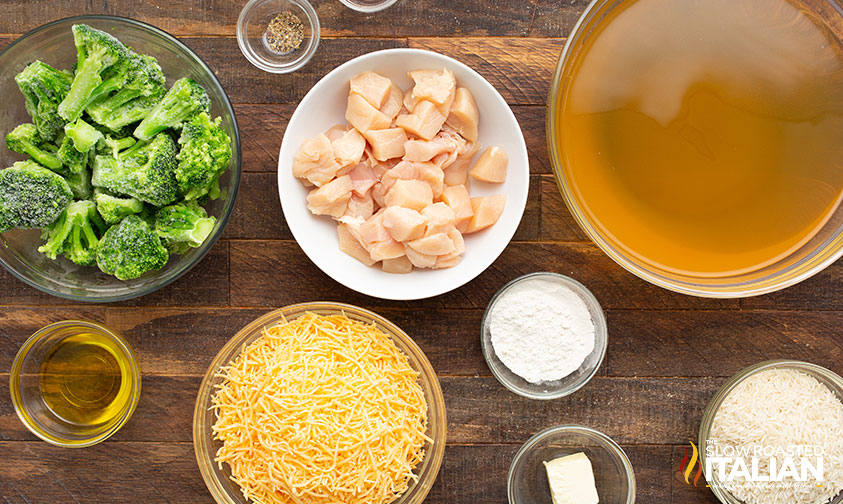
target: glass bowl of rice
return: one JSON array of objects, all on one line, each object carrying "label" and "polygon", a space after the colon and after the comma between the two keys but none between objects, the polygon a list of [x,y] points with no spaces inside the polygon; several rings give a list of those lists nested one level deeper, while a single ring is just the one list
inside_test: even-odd
[{"label": "glass bowl of rice", "polygon": [[[714,495],[724,504],[809,504],[839,504],[843,501],[843,455],[843,436],[838,435],[843,427],[843,377],[819,365],[793,360],[772,360],[749,366],[730,378],[714,395],[703,414],[698,435],[700,466]],[[766,468],[771,461],[768,457],[780,443],[785,450],[809,448],[804,454],[815,469],[818,465],[815,460],[824,452],[825,481],[817,484],[809,480],[815,475],[807,468],[807,484],[798,498],[768,484],[753,481],[754,476],[740,483],[742,498],[736,496],[729,480],[740,453],[751,453],[758,446],[759,454],[757,471],[762,477],[768,474]],[[796,411],[804,416],[789,422],[795,428],[789,431],[783,421],[771,427],[765,420],[776,417],[776,412]],[[718,462],[713,457],[725,457],[731,459],[723,464],[727,475],[725,481],[721,481]],[[824,425],[826,432],[838,432],[832,437],[810,431]],[[779,452],[778,471],[784,474],[784,458],[785,452]],[[751,474],[753,470],[753,456],[742,457]],[[774,403],[771,414],[765,413],[764,402]],[[799,460],[800,454],[794,457],[797,471],[802,471]],[[764,440],[763,444],[752,442],[751,435]],[[793,389],[798,385],[803,387],[801,397]],[[710,474],[706,474],[707,463],[713,466]],[[734,441],[742,436],[745,442],[739,444]],[[698,468],[694,468],[690,478],[694,478]],[[822,452],[815,452],[816,446],[822,446]],[[795,438],[801,443],[792,443]],[[755,405],[745,401],[756,401]],[[724,433],[729,439],[724,441]]]},{"label": "glass bowl of rice", "polygon": [[[194,411],[193,432],[194,449],[201,474],[213,498],[220,504],[247,504],[255,501],[245,498],[239,485],[233,481],[230,466],[226,463],[217,463],[215,459],[223,443],[215,438],[212,428],[218,418],[214,408],[214,395],[225,381],[223,374],[227,365],[239,357],[246,347],[262,337],[266,329],[312,314],[323,316],[344,315],[353,321],[371,325],[387,335],[401,353],[406,355],[408,364],[418,375],[416,381],[421,388],[427,407],[427,425],[425,435],[428,439],[423,445],[424,455],[413,471],[415,478],[409,480],[407,489],[389,504],[420,504],[428,494],[436,478],[443,459],[446,440],[446,425],[445,406],[440,384],[433,368],[421,349],[403,330],[384,318],[370,311],[350,305],[330,302],[312,302],[292,305],[272,311],[258,318],[241,329],[220,351],[212,362],[201,384]],[[282,479],[284,475],[273,475]]]}]

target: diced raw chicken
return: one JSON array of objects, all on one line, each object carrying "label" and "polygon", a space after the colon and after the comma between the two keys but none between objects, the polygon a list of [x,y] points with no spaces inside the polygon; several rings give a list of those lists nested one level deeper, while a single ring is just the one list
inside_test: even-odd
[{"label": "diced raw chicken", "polygon": [[319,134],[316,138],[305,140],[293,159],[292,172],[295,177],[305,179],[312,184],[318,187],[330,182],[336,175],[341,166],[335,160],[330,140],[323,134]]},{"label": "diced raw chicken", "polygon": [[359,163],[363,155],[366,144],[366,139],[355,128],[349,129],[331,143],[335,159],[340,166],[345,167]]},{"label": "diced raw chicken", "polygon": [[351,177],[353,190],[356,194],[361,196],[367,193],[379,180],[377,175],[369,163],[364,161],[364,162],[359,163],[347,174]]},{"label": "diced raw chicken", "polygon": [[472,207],[474,212],[474,216],[470,220],[466,229],[465,234],[476,232],[492,225],[499,219],[504,209],[506,201],[506,195],[501,194],[487,197],[477,197],[471,198]]},{"label": "diced raw chicken", "polygon": [[349,127],[344,124],[337,124],[330,128],[324,133],[332,143],[336,140],[344,135],[348,131]]},{"label": "diced raw chicken", "polygon": [[437,269],[444,269],[454,267],[460,263],[462,259],[461,254],[457,254],[452,252],[452,253],[439,256],[436,257],[436,260],[432,268]]},{"label": "diced raw chicken", "polygon": [[404,109],[406,109],[408,114],[413,112],[414,107],[417,103],[417,100],[414,100],[412,96],[412,88],[404,92],[402,103]]},{"label": "diced raw chicken", "polygon": [[336,218],[340,217],[345,213],[352,191],[351,176],[345,175],[334,180],[310,192],[307,197],[307,205],[309,210],[316,215],[329,215]]},{"label": "diced raw chicken", "polygon": [[409,73],[410,77],[414,80],[415,84],[412,90],[412,99],[417,102],[421,100],[428,100],[437,106],[442,114],[448,116],[451,105],[455,98],[456,82],[453,72],[448,69],[439,69],[437,70],[417,70]]},{"label": "diced raw chicken", "polygon": [[455,221],[454,226],[461,232],[465,231],[471,218],[474,214],[469,193],[464,185],[447,186],[443,191],[440,199],[451,208],[455,214]]},{"label": "diced raw chicken", "polygon": [[434,163],[426,162],[428,163],[417,163],[417,179],[427,182],[430,186],[435,199],[440,197],[445,186],[444,183],[444,172],[439,166]]},{"label": "diced raw chicken", "polygon": [[373,106],[362,97],[356,94],[351,94],[349,98],[345,117],[348,122],[361,133],[372,129],[382,129],[390,127],[392,120]]},{"label": "diced raw chicken", "polygon": [[374,203],[371,191],[367,192],[363,195],[359,195],[353,191],[344,214],[344,217],[358,217],[363,219],[367,219],[373,215],[374,211]]},{"label": "diced raw chicken", "polygon": [[450,126],[466,139],[472,142],[476,142],[478,137],[478,132],[479,114],[476,104],[472,95],[467,88],[461,87],[456,90],[455,97],[446,120],[446,124]]},{"label": "diced raw chicken", "polygon": [[338,223],[337,230],[340,250],[368,266],[372,266],[377,261],[373,261],[368,251],[360,242],[349,229],[349,224],[343,223]]},{"label": "diced raw chicken", "polygon": [[385,197],[388,190],[385,185],[381,182],[377,182],[372,189],[372,196],[375,203],[378,207],[386,207]]},{"label": "diced raw chicken", "polygon": [[496,146],[492,146],[484,151],[477,160],[470,171],[470,175],[477,180],[492,183],[505,183],[508,161],[508,156],[504,150]]},{"label": "diced raw chicken", "polygon": [[438,233],[407,242],[408,247],[418,252],[424,254],[437,256],[452,253],[455,249],[455,245],[452,239],[445,233]]},{"label": "diced raw chicken", "polygon": [[378,161],[383,161],[404,156],[405,150],[404,146],[408,139],[404,130],[400,128],[390,128],[379,130],[370,130],[365,132],[365,137],[372,146],[373,157]]},{"label": "diced raw chicken", "polygon": [[431,268],[435,265],[437,257],[436,255],[423,254],[406,245],[405,246],[405,252],[407,257],[413,266],[421,268]]},{"label": "diced raw chicken", "polygon": [[397,159],[392,159],[381,162],[375,161],[376,162],[372,165],[372,169],[379,179],[390,169],[397,165],[402,160],[395,158]]},{"label": "diced raw chicken", "polygon": [[390,89],[390,93],[385,102],[379,109],[381,112],[392,120],[402,111],[404,94],[400,87],[392,83]]},{"label": "diced raw chicken", "polygon": [[444,142],[437,142],[435,138],[431,140],[409,140],[404,144],[405,152],[404,159],[410,161],[423,162],[431,160],[434,157],[447,151],[448,147]]},{"label": "diced raw chicken", "polygon": [[390,206],[385,209],[383,216],[383,226],[394,240],[401,242],[418,239],[424,236],[427,222],[424,216],[417,211],[412,209],[398,206]]},{"label": "diced raw chicken", "polygon": [[407,161],[401,161],[393,167],[385,172],[381,178],[382,183],[386,189],[391,189],[391,188],[397,180],[410,180],[417,179],[419,175],[418,168],[419,163],[415,163]]},{"label": "diced raw chicken", "polygon": [[360,225],[360,240],[363,245],[368,248],[374,244],[380,242],[390,241],[392,238],[383,226],[384,213],[383,211],[379,211],[373,215]]},{"label": "diced raw chicken", "polygon": [[456,131],[445,125],[442,130],[436,135],[432,141],[441,143],[445,146],[445,150],[433,158],[433,162],[439,165],[442,169],[446,169],[456,162],[460,157],[470,151],[474,147],[468,145],[465,139],[459,135]]},{"label": "diced raw chicken", "polygon": [[350,93],[356,95],[363,97],[367,102],[377,109],[381,108],[390,96],[391,88],[393,84],[391,80],[374,72],[367,71],[362,73],[351,79],[350,84]]},{"label": "diced raw chicken", "polygon": [[410,273],[413,269],[412,263],[406,255],[402,255],[401,257],[383,260],[382,265],[382,270],[388,273],[403,274]]},{"label": "diced raw chicken", "polygon": [[372,260],[379,261],[398,258],[399,257],[405,256],[405,250],[403,244],[393,240],[390,237],[390,239],[372,244],[369,248],[369,252]]},{"label": "diced raw chicken", "polygon": [[424,233],[425,236],[441,233],[448,233],[454,229],[456,218],[455,212],[444,202],[437,202],[424,208],[421,212],[421,214],[427,223]]},{"label": "diced raw chicken", "polygon": [[397,180],[386,194],[385,199],[386,206],[401,206],[417,210],[421,210],[432,203],[433,199],[433,193],[429,184],[420,180]]},{"label": "diced raw chicken", "polygon": [[399,115],[395,120],[395,124],[409,133],[420,137],[426,140],[430,140],[440,131],[445,120],[445,116],[440,112],[432,102],[425,100],[418,103],[414,108],[412,114],[406,115]]},{"label": "diced raw chicken", "polygon": [[446,185],[450,186],[457,185],[465,185],[468,180],[468,172],[470,168],[473,157],[479,149],[480,145],[476,143],[467,142],[463,153],[459,155],[452,165],[445,169],[445,176],[444,180]]},{"label": "diced raw chicken", "polygon": [[465,244],[464,239],[462,234],[459,230],[455,229],[451,229],[447,234],[450,239],[454,242],[455,249],[452,253],[459,255],[465,253]]}]

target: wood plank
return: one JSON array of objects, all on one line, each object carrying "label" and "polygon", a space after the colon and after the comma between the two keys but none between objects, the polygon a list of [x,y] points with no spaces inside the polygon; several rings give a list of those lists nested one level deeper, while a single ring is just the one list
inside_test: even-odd
[{"label": "wood plank", "polygon": [[741,300],[741,307],[749,309],[796,309],[819,310],[843,310],[843,298],[840,294],[843,289],[843,258],[810,278],[798,284],[777,292],[761,296],[746,298]]},{"label": "wood plank", "polygon": [[554,178],[547,176],[541,178],[541,241],[575,241],[590,242],[590,240],[574,218],[568,208]]},{"label": "wood plank", "polygon": [[324,274],[308,259],[295,243],[284,241],[245,241],[233,240],[231,244],[231,306],[278,306],[306,300],[335,300],[366,306],[403,306],[427,309],[434,307],[445,308],[485,308],[492,295],[507,282],[521,275],[537,271],[553,271],[571,276],[581,281],[594,292],[604,309],[736,309],[738,304],[737,300],[721,300],[698,298],[677,294],[649,284],[622,269],[594,245],[583,243],[511,243],[496,262],[476,279],[459,289],[430,299],[410,303],[396,303],[364,296],[339,285]]},{"label": "wood plank", "polygon": [[[158,305],[179,306],[193,306],[197,305],[216,306],[228,305],[228,241],[219,241],[199,263],[182,277],[171,284],[155,292],[142,297],[120,303],[124,306],[154,306]],[[52,296],[37,290],[16,279],[4,268],[0,268],[0,290],[3,294],[0,304],[7,305],[27,305],[50,306],[84,305],[89,303],[72,301]]]},{"label": "wood plank", "polygon": [[564,43],[563,39],[477,38],[414,38],[409,41],[410,47],[431,50],[453,57],[470,66],[493,84],[510,105],[542,105],[546,103],[551,78]]}]

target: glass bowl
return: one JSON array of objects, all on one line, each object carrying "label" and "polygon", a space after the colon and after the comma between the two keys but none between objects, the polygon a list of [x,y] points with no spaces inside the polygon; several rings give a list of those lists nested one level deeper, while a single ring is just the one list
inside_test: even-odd
[{"label": "glass bowl", "polygon": [[[607,348],[607,327],[605,315],[598,301],[590,291],[580,283],[566,276],[550,272],[536,272],[519,277],[506,284],[493,296],[486,309],[481,324],[481,347],[488,366],[499,382],[514,393],[532,399],[548,400],[567,396],[582,388],[597,372],[604,359]],[[535,278],[540,278],[559,283],[577,293],[585,303],[591,315],[595,328],[595,348],[586,358],[578,370],[562,379],[548,382],[532,383],[511,371],[496,355],[491,341],[490,326],[490,313],[502,294],[519,282]]]},{"label": "glass bowl", "polygon": [[588,427],[575,425],[560,425],[545,429],[532,437],[518,450],[508,472],[507,491],[509,504],[544,504],[552,501],[544,462],[560,457],[582,452],[588,457],[591,462],[600,504],[631,504],[635,503],[636,487],[634,470],[625,452],[610,438],[604,434]]},{"label": "glass bowl", "polygon": [[[119,430],[131,417],[139,401],[141,389],[141,376],[134,353],[128,343],[116,332],[103,325],[93,322],[78,320],[68,320],[51,324],[37,331],[24,343],[14,359],[10,375],[10,388],[13,405],[18,416],[27,428],[38,437],[54,445],[64,447],[87,447],[105,440]],[[47,357],[64,341],[73,336],[91,333],[107,340],[109,349],[115,356],[116,363],[126,365],[126,370],[120,370],[121,380],[127,380],[125,388],[121,385],[117,395],[125,397],[125,402],[115,414],[106,421],[91,425],[82,425],[67,420],[53,411],[45,401],[42,390],[44,376],[42,367]],[[94,364],[88,359],[74,361],[76,370],[90,371]],[[105,362],[100,358],[97,372],[103,371]],[[75,369],[65,362],[69,369]],[[88,356],[80,355],[82,359]]]},{"label": "glass bowl", "polygon": [[414,341],[401,329],[386,319],[370,311],[347,304],[328,302],[312,302],[292,305],[272,311],[258,318],[239,331],[220,351],[212,362],[201,384],[195,407],[193,423],[193,439],[196,458],[204,481],[215,501],[220,504],[248,504],[238,485],[231,480],[229,467],[224,464],[222,471],[214,461],[215,455],[222,444],[212,438],[211,427],[215,421],[211,398],[216,386],[223,382],[218,373],[220,368],[233,360],[245,346],[261,337],[263,329],[285,320],[293,320],[309,312],[324,315],[344,314],[351,319],[374,324],[391,337],[399,349],[408,356],[411,367],[420,373],[419,381],[428,405],[428,436],[434,441],[425,445],[425,457],[415,470],[418,480],[410,482],[408,490],[391,504],[420,504],[428,494],[436,478],[443,459],[446,440],[446,416],[444,400],[438,379],[428,359]]},{"label": "glass bowl", "polygon": [[[763,362],[747,367],[736,374],[720,387],[708,404],[704,412],[699,429],[698,440],[701,467],[706,467],[706,449],[711,439],[711,432],[716,414],[726,397],[744,380],[760,372],[772,369],[785,369],[797,371],[811,376],[830,389],[839,399],[843,402],[843,378],[835,373],[823,367],[810,363],[792,360],[773,360]],[[724,504],[745,504],[740,500],[734,497],[718,482],[717,471],[711,471],[711,480],[707,482],[715,496]],[[843,493],[839,494],[826,504],[838,504],[843,503]]]},{"label": "glass bowl", "polygon": [[[238,45],[244,56],[256,67],[269,73],[289,73],[303,67],[315,53],[320,43],[320,24],[318,16],[312,5],[306,0],[250,0],[243,8],[238,18],[236,30]],[[284,52],[278,52],[272,49],[267,39],[267,27],[275,16],[288,11],[302,22],[304,33],[300,47]]]},{"label": "glass bowl", "polygon": [[340,0],[341,3],[353,10],[366,13],[376,12],[387,8],[394,4],[398,0]]},{"label": "glass bowl", "polygon": [[[562,133],[557,127],[557,118],[566,105],[562,98],[571,80],[571,72],[576,67],[579,54],[594,43],[596,27],[600,22],[617,14],[629,0],[592,0],[573,29],[564,46],[550,87],[546,127],[548,147],[556,180],[569,210],[588,237],[618,264],[639,277],[655,285],[684,294],[715,298],[733,298],[759,295],[783,289],[811,277],[843,256],[843,205],[840,205],[814,237],[784,257],[766,266],[742,273],[709,277],[685,275],[654,266],[613,245],[611,240],[601,232],[574,196],[574,189],[565,176],[566,157],[556,145],[562,145]],[[806,11],[813,19],[826,20],[829,27],[843,22],[843,5],[837,0],[803,0]],[[830,28],[831,33],[841,33]]]},{"label": "glass bowl", "polygon": [[[1,235],[0,261],[15,277],[40,290],[58,297],[88,302],[107,302],[124,300],[147,294],[169,284],[184,274],[208,253],[222,233],[234,207],[241,173],[241,149],[238,126],[233,109],[222,86],[208,66],[193,52],[174,37],[155,27],[130,19],[108,16],[81,16],[59,20],[42,26],[22,36],[0,53],[0,96],[6,97],[6,105],[0,109],[0,132],[4,135],[17,125],[31,120],[24,107],[24,100],[13,78],[32,60],[40,59],[59,68],[68,69],[77,59],[71,28],[73,24],[84,23],[111,33],[135,51],[149,54],[157,58],[170,84],[179,77],[191,77],[205,88],[211,98],[211,116],[222,116],[222,127],[231,138],[233,155],[227,171],[220,179],[221,197],[205,205],[209,215],[218,218],[213,231],[201,246],[179,256],[173,255],[162,269],[150,272],[137,279],[123,282],[101,272],[95,267],[80,267],[60,256],[55,262],[36,250],[42,243],[39,230],[12,230]],[[4,168],[25,157],[2,147],[0,151],[0,168]]]}]

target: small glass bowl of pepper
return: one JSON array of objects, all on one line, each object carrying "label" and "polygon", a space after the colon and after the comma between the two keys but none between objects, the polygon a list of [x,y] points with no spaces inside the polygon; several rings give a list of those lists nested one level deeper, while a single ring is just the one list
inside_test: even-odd
[{"label": "small glass bowl of pepper", "polygon": [[320,41],[320,24],[316,11],[307,0],[250,0],[241,11],[237,24],[237,38],[239,47],[244,56],[255,66],[269,73],[289,73],[303,67],[315,53]]}]

